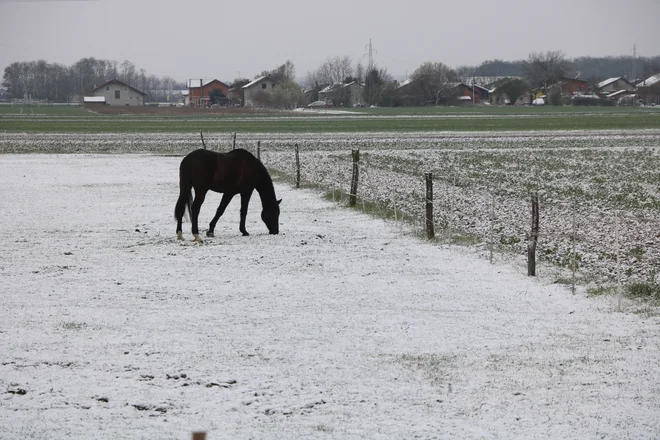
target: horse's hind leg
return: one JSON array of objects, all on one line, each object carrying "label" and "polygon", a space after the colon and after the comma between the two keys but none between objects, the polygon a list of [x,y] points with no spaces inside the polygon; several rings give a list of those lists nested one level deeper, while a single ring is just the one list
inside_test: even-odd
[{"label": "horse's hind leg", "polygon": [[224,213],[228,205],[234,196],[234,193],[224,193],[219,206],[217,210],[215,215],[209,225],[209,229],[206,235],[209,237],[214,237],[214,229],[219,219]]},{"label": "horse's hind leg", "polygon": [[198,223],[198,219],[201,206],[205,200],[206,191],[199,191],[195,190],[195,197],[191,207],[191,213],[192,233],[194,237],[193,241],[198,242],[202,241],[199,236]]},{"label": "horse's hind leg", "polygon": [[184,191],[182,191],[177,201],[175,208],[175,218],[177,223],[176,230],[177,240],[183,240],[182,229],[182,220],[185,213],[186,205],[188,200],[189,194]]}]

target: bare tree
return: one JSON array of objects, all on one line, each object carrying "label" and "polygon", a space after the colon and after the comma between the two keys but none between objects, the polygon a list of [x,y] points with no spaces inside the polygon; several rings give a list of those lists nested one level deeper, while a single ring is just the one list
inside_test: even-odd
[{"label": "bare tree", "polygon": [[442,99],[449,97],[450,91],[458,80],[456,72],[441,62],[425,62],[412,73],[410,79],[417,82],[419,87],[427,101],[438,105]]},{"label": "bare tree", "polygon": [[393,83],[393,79],[389,73],[388,73],[386,68],[380,68],[374,65],[367,73],[364,82],[365,86],[364,91],[364,98],[368,105],[381,105],[383,102],[383,96],[386,89],[387,85]]},{"label": "bare tree", "polygon": [[328,58],[314,71],[307,74],[306,85],[310,87],[314,87],[317,85],[325,85],[343,83],[345,78],[354,76],[354,71],[351,58],[347,56],[342,57],[338,56]]},{"label": "bare tree", "polygon": [[289,59],[286,62],[279,66],[273,69],[261,71],[258,75],[255,76],[255,79],[260,77],[267,76],[271,77],[276,83],[283,82],[295,82],[295,65]]},{"label": "bare tree", "polygon": [[283,81],[278,83],[275,89],[271,94],[272,102],[273,106],[284,109],[293,109],[300,105],[303,105],[305,101],[305,97],[301,88],[294,81]]},{"label": "bare tree", "polygon": [[547,94],[548,87],[557,83],[564,77],[570,66],[569,62],[562,51],[548,51],[544,53],[530,53],[527,60],[523,62],[523,70],[528,81],[533,87],[542,87]]},{"label": "bare tree", "polygon": [[120,75],[122,81],[131,86],[135,85],[136,73],[136,69],[135,65],[131,62],[126,59],[121,65],[121,70]]},{"label": "bare tree", "polygon": [[473,78],[476,68],[472,66],[462,65],[455,68],[456,73],[458,81],[460,81],[466,84],[470,82],[470,78]]},{"label": "bare tree", "polygon": [[528,92],[530,88],[528,83],[524,80],[520,78],[515,78],[511,77],[509,78],[505,78],[495,83],[497,92],[506,95],[511,105],[514,105],[520,97],[524,95]]}]

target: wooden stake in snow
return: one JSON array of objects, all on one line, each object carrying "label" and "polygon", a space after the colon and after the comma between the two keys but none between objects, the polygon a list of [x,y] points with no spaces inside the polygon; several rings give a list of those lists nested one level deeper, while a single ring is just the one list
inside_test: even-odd
[{"label": "wooden stake in snow", "polygon": [[577,232],[576,221],[576,208],[575,203],[572,206],[572,270],[571,289],[573,294],[575,294],[576,288],[575,290],[576,278],[576,236]]},{"label": "wooden stake in snow", "polygon": [[260,139],[257,143],[257,159],[261,160],[260,159],[260,142],[261,144]]},{"label": "wooden stake in snow", "polygon": [[538,193],[534,192],[531,196],[532,214],[532,219],[531,230],[528,243],[528,276],[536,276],[536,248],[538,240],[539,228],[539,204]]},{"label": "wooden stake in snow", "polygon": [[491,195],[491,212],[490,216],[489,247],[489,263],[493,265],[493,256],[494,242],[493,244],[494,237],[494,233],[495,211],[495,199],[494,195]]},{"label": "wooden stake in snow", "polygon": [[236,148],[236,135],[238,134],[234,133],[233,133],[232,150]]},{"label": "wooden stake in snow", "polygon": [[616,255],[616,269],[617,289],[618,307],[618,311],[621,312],[622,310],[622,300],[621,277],[620,250],[620,215],[619,211],[616,211],[615,224],[615,233]]},{"label": "wooden stake in snow", "polygon": [[299,147],[297,143],[295,145],[295,151],[296,171],[296,188],[300,188],[300,166]]},{"label": "wooden stake in snow", "polygon": [[435,236],[434,230],[433,213],[433,184],[432,173],[425,173],[426,189],[426,224],[427,238],[432,240]]},{"label": "wooden stake in snow", "polygon": [[349,197],[349,206],[356,206],[359,174],[359,150],[352,150],[352,155],[353,163],[351,185]]}]

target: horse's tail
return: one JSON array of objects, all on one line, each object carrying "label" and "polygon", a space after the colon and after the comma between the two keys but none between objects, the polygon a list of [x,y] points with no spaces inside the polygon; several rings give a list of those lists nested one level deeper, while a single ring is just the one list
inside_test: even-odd
[{"label": "horse's tail", "polygon": [[175,208],[174,217],[178,220],[183,218],[187,211],[189,216],[191,211],[192,197],[192,183],[190,179],[183,176],[187,173],[183,173],[183,169],[180,169],[180,193]]}]

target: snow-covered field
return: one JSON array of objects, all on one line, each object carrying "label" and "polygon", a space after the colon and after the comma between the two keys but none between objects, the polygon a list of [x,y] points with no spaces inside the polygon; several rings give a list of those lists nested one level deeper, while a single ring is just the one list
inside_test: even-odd
[{"label": "snow-covered field", "polygon": [[[295,190],[276,179],[276,194],[282,198],[281,235],[270,236],[259,219],[259,198],[254,196],[247,224],[251,237],[242,237],[238,231],[238,200],[234,201],[216,228],[216,237],[200,245],[176,241],[172,214],[178,191],[178,158],[141,155],[0,155],[1,240],[0,279],[0,438],[56,439],[99,438],[188,439],[192,431],[207,431],[209,439],[410,439],[414,438],[627,439],[660,437],[660,319],[626,302],[621,314],[613,297],[587,298],[583,290],[572,296],[564,287],[525,277],[520,266],[492,265],[468,249],[431,244],[401,233],[394,225],[330,204],[310,190]],[[207,223],[221,197],[214,195],[202,207],[202,225]],[[190,239],[189,224],[184,224],[185,236]]]}]

